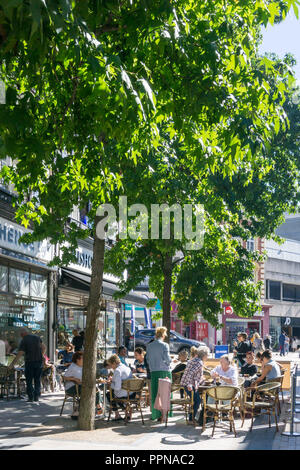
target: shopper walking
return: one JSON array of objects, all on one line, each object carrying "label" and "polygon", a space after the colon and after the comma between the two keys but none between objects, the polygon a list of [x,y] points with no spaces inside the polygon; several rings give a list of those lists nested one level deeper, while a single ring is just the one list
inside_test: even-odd
[{"label": "shopper walking", "polygon": [[282,331],[279,337],[279,342],[280,356],[284,356],[284,349],[285,339],[285,335],[283,331]]},{"label": "shopper walking", "polygon": [[147,362],[149,365],[151,376],[151,400],[152,420],[162,421],[161,412],[155,409],[154,405],[158,389],[159,378],[164,378],[168,377],[172,381],[171,368],[171,359],[169,351],[169,345],[166,343],[164,341],[167,335],[167,329],[164,327],[157,327],[155,334],[155,340],[147,345]]},{"label": "shopper walking", "polygon": [[28,402],[38,402],[41,391],[41,378],[43,366],[42,341],[40,337],[31,333],[25,328],[21,328],[20,333],[22,340],[19,347],[19,350],[15,358],[12,362],[9,367],[12,368],[24,354],[25,356],[25,375],[27,390]]},{"label": "shopper walking", "polygon": [[263,352],[265,350],[264,346],[263,341],[258,332],[257,331],[254,335],[254,354],[257,354],[257,352]]},{"label": "shopper walking", "polygon": [[285,334],[284,350],[284,357],[287,353],[288,355],[289,350],[290,338],[289,339],[288,335]]}]

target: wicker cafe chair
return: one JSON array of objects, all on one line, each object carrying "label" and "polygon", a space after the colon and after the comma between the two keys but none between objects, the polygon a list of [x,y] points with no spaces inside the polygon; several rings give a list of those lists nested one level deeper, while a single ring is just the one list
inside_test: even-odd
[{"label": "wicker cafe chair", "polygon": [[[144,426],[144,420],[142,410],[142,399],[144,383],[144,379],[136,378],[132,378],[134,379],[129,379],[122,381],[122,389],[127,391],[127,397],[117,398],[119,397],[113,397],[111,387],[109,388],[110,396],[110,404],[108,420],[107,421],[109,422],[111,415],[112,409],[114,404],[123,404],[125,407],[125,424],[127,424],[129,415],[134,406],[141,414],[142,423]],[[135,397],[130,397],[131,393],[135,393]]]},{"label": "wicker cafe chair", "polygon": [[[181,405],[185,413],[186,422],[188,422],[188,413],[192,413],[192,420],[196,426],[196,422],[194,420],[194,413],[193,409],[194,405],[194,392],[192,391],[190,397],[187,393],[185,389],[181,384],[181,378],[184,372],[183,371],[172,374],[171,394],[170,403],[172,408],[172,405]],[[183,397],[173,396],[176,392],[180,392],[183,391]],[[166,421],[165,423],[167,427],[168,419],[168,412],[166,415]]]},{"label": "wicker cafe chair", "polygon": [[15,390],[17,386],[17,383],[15,379],[15,375],[14,370],[9,369],[7,366],[1,365],[0,366],[0,382],[1,396],[5,397],[5,392],[6,394],[7,399],[9,399],[9,393],[12,388]]},{"label": "wicker cafe chair", "polygon": [[[203,395],[203,405],[204,409],[203,424],[203,431],[205,430],[207,411],[213,413],[214,422],[213,426],[212,435],[213,437],[216,425],[217,419],[221,418],[223,414],[227,415],[230,423],[230,431],[234,430],[234,434],[236,438],[236,432],[234,422],[234,410],[236,406],[240,404],[239,400],[238,395],[240,391],[239,387],[227,386],[217,386],[207,389]],[[207,402],[207,397],[212,398],[214,402],[212,404]],[[230,403],[223,403],[228,401]]]},{"label": "wicker cafe chair", "polygon": [[[244,408],[245,412],[249,412],[251,415],[251,424],[250,431],[252,431],[254,414],[256,410],[265,411],[263,414],[268,414],[269,422],[269,427],[271,427],[271,411],[274,416],[276,427],[276,431],[279,431],[277,420],[276,409],[278,401],[278,392],[280,388],[280,383],[272,382],[268,382],[264,384],[256,387],[251,400],[247,402],[247,396],[245,393],[244,400]],[[245,414],[242,421],[242,427],[244,423]]]},{"label": "wicker cafe chair", "polygon": [[[67,390],[65,390],[65,394],[62,406],[60,413],[60,417],[61,416],[63,412],[64,406],[66,402],[67,401],[72,399],[73,403],[73,410],[78,404],[78,407],[80,402],[80,398],[78,386],[77,384],[75,385],[76,389],[76,395],[72,395],[68,394]],[[64,387],[66,382],[64,376],[62,376]]]},{"label": "wicker cafe chair", "polygon": [[283,396],[282,385],[283,383],[284,375],[279,376],[279,377],[271,379],[271,381],[266,383],[279,383],[280,385],[281,386],[277,389],[276,390],[276,401],[277,411],[278,415],[281,414],[281,408],[279,396],[280,391],[282,395],[282,400],[284,403]]},{"label": "wicker cafe chair", "polygon": [[210,379],[211,377],[211,372],[210,374],[209,370],[205,369],[203,369],[203,374],[206,379]]}]

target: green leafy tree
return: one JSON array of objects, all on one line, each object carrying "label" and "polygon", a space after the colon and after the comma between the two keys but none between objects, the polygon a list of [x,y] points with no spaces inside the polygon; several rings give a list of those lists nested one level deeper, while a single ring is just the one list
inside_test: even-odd
[{"label": "green leafy tree", "polygon": [[[165,140],[162,130],[178,143],[179,150],[186,155],[186,167],[200,181],[210,174],[221,173],[231,179],[241,163],[256,161],[265,150],[282,118],[282,105],[285,89],[280,80],[282,73],[270,62],[258,64],[255,44],[259,26],[273,21],[279,13],[297,5],[295,0],[287,3],[241,0],[235,2],[183,0],[172,2],[164,0],[117,1],[113,4],[104,0],[71,0],[43,1],[0,0],[0,43],[1,77],[7,88],[6,105],[1,105],[0,114],[1,141],[0,148],[2,159],[8,155],[14,159],[14,166],[3,171],[3,177],[13,183],[18,194],[16,201],[16,217],[23,225],[32,227],[33,233],[25,237],[26,241],[47,238],[63,247],[63,256],[54,263],[66,264],[73,260],[78,238],[89,236],[91,231],[67,221],[74,204],[83,207],[90,201],[92,209],[89,215],[94,238],[92,274],[87,320],[82,395],[79,422],[80,429],[92,429],[94,425],[94,412],[96,361],[96,329],[103,274],[104,241],[95,237],[95,229],[100,219],[96,214],[97,207],[104,202],[110,202],[121,187],[127,161],[143,166],[147,155]],[[278,98],[276,102],[270,99],[267,83],[271,75],[276,83]],[[263,65],[267,69],[264,77],[258,72]],[[130,193],[130,188],[124,187],[124,194]]]}]

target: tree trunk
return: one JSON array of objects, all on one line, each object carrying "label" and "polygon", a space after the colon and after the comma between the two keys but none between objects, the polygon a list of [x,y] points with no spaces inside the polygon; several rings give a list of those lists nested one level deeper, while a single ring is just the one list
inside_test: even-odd
[{"label": "tree trunk", "polygon": [[163,272],[164,276],[163,301],[163,325],[168,329],[168,335],[165,341],[169,343],[170,338],[171,322],[171,299],[172,277],[172,257],[168,253],[165,255]]},{"label": "tree trunk", "polygon": [[[79,429],[84,430],[94,430],[95,409],[96,389],[95,387],[96,379],[97,347],[97,329],[100,310],[100,303],[102,287],[104,264],[105,240],[99,239],[96,235],[96,230],[93,247],[93,254],[92,265],[91,282],[87,313],[87,320],[85,333],[83,366],[82,385],[79,416],[78,425]],[[95,217],[95,228],[101,219],[100,217]]]}]

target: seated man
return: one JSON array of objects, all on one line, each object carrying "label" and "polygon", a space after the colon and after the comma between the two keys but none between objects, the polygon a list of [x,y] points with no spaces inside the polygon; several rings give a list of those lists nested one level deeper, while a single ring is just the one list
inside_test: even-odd
[{"label": "seated man", "polygon": [[[127,398],[127,391],[122,388],[122,381],[132,378],[132,373],[130,368],[123,364],[118,356],[114,353],[107,361],[109,367],[113,369],[114,372],[113,376],[108,379],[107,383],[111,383],[112,397],[121,398]],[[115,417],[114,421],[118,421],[122,419],[118,410],[118,406],[124,408],[123,403],[114,403],[112,408],[115,413]],[[108,390],[107,395],[108,402],[110,400],[110,393]],[[135,394],[132,394],[133,398]],[[131,420],[131,414],[129,418]]]},{"label": "seated man", "polygon": [[118,356],[122,364],[123,364],[128,367],[130,367],[127,362],[126,360],[127,354],[127,350],[125,346],[120,346],[118,349]]}]

